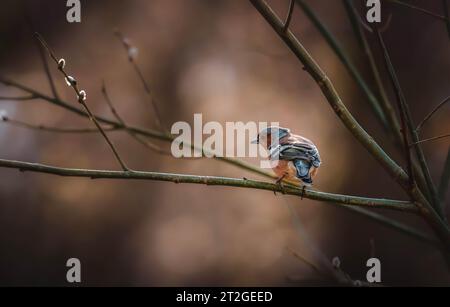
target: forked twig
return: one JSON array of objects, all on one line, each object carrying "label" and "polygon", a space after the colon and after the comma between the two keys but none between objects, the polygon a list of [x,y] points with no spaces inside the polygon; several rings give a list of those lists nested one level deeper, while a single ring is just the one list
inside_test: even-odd
[{"label": "forked twig", "polygon": [[295,0],[290,0],[288,12],[284,25],[283,30],[285,33],[288,30],[290,25],[293,13],[295,2]]}]

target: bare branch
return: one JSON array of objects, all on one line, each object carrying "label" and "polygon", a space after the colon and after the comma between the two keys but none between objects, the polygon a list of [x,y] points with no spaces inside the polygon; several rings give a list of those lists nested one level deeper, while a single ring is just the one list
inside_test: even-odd
[{"label": "bare branch", "polygon": [[47,58],[45,54],[44,47],[40,44],[38,43],[36,44],[39,51],[39,54],[43,65],[44,71],[47,77],[50,87],[52,93],[54,98],[59,99],[59,96],[51,73],[50,70],[48,63]]},{"label": "bare branch", "polygon": [[441,178],[439,188],[439,193],[441,200],[444,204],[446,193],[447,195],[450,179],[450,145],[449,147],[446,160],[444,165],[443,172],[441,176]]},{"label": "bare branch", "polygon": [[[21,171],[27,171],[72,177],[85,177],[93,179],[129,179],[146,180],[167,181],[177,183],[186,183],[237,187],[248,188],[279,192],[287,195],[302,196],[302,189],[293,187],[286,185],[282,189],[279,184],[267,182],[233,178],[206,176],[200,176],[180,174],[149,172],[131,170],[127,171],[98,170],[84,169],[62,168],[36,163],[0,159],[0,167],[19,169]],[[303,197],[315,200],[319,200],[327,202],[332,202],[354,206],[362,206],[372,208],[380,208],[415,213],[419,212],[415,204],[408,201],[369,198],[328,193],[306,189]]]},{"label": "bare branch", "polygon": [[[344,6],[351,23],[357,39],[360,43],[370,65],[373,76],[378,88],[378,91],[381,97],[380,101],[380,105],[387,119],[389,126],[394,137],[395,144],[402,152],[404,149],[404,145],[403,138],[397,116],[388,96],[386,91],[370,45],[361,25],[368,27],[365,23],[361,21],[361,17],[358,13],[353,5],[351,0],[344,0]],[[419,166],[416,160],[412,160],[412,164],[415,178],[421,190],[427,192],[427,184]],[[369,26],[370,33],[373,33],[372,29]]]},{"label": "bare branch", "polygon": [[288,12],[284,25],[283,30],[285,33],[288,30],[290,25],[293,13],[295,2],[295,0],[290,0]]},{"label": "bare branch", "polygon": [[423,139],[419,141],[413,143],[408,146],[413,146],[419,144],[431,141],[433,141],[445,138],[450,137],[450,134],[445,134],[443,135],[437,136],[425,139]]},{"label": "bare branch", "polygon": [[[157,145],[150,141],[140,135],[133,132],[128,129],[124,130],[132,137],[140,143],[149,149],[159,154],[170,155],[171,155],[171,153],[165,150],[164,150]],[[102,87],[101,91],[105,100],[107,103],[109,107],[111,112],[115,117],[118,121],[119,123],[125,127],[127,127],[127,124],[125,122],[118,113],[113,104],[107,91],[106,86],[104,80],[102,83]]]},{"label": "bare branch", "polygon": [[433,109],[419,124],[416,129],[416,131],[420,131],[427,121],[430,120],[433,115],[442,107],[448,102],[450,101],[450,96],[446,98]]},{"label": "bare branch", "polygon": [[351,206],[345,206],[344,208],[352,212],[360,214],[363,213],[365,217],[366,217],[384,226],[394,229],[399,230],[401,229],[401,232],[413,238],[418,239],[423,242],[432,245],[436,247],[440,247],[441,245],[438,240],[407,225],[401,223],[395,220],[389,219],[384,216],[380,214],[366,209],[361,207]]},{"label": "bare branch", "polygon": [[[4,115],[0,117],[3,122],[16,126],[33,130],[45,131],[59,133],[68,133],[72,134],[89,133],[98,133],[98,128],[67,128],[51,127],[43,125],[36,125],[32,124],[22,121],[10,118],[10,117]],[[114,131],[119,129],[112,127],[104,127],[103,129],[106,131]]]},{"label": "bare branch", "polygon": [[318,274],[322,276],[326,274],[321,270],[313,263],[298,253],[294,250],[288,247],[287,250],[295,257],[310,267]]},{"label": "bare branch", "polygon": [[151,104],[153,108],[157,122],[158,128],[164,131],[164,128],[162,118],[156,102],[152,94],[150,87],[145,78],[141,70],[137,64],[135,60],[136,55],[137,51],[137,48],[131,45],[129,41],[119,30],[115,30],[114,33],[118,38],[121,42],[127,52],[129,62],[131,63],[135,71],[143,85],[145,92],[149,96]]},{"label": "bare branch", "polygon": [[445,18],[447,17],[435,13],[417,6],[412,5],[408,3],[402,2],[404,1],[394,0],[388,0],[389,2],[403,6],[407,8],[412,9],[416,11],[420,12],[432,17],[448,22],[448,18]]},{"label": "bare branch", "polygon": [[31,95],[21,96],[12,97],[0,96],[0,100],[20,101],[33,100],[38,98],[38,97],[32,94]]},{"label": "bare branch", "polygon": [[446,20],[447,31],[450,38],[450,24],[449,7],[448,0],[442,0],[443,5],[444,13]]},{"label": "bare branch", "polygon": [[389,73],[390,80],[392,84],[396,96],[397,106],[399,111],[400,117],[401,127],[401,131],[403,139],[404,153],[406,157],[409,178],[410,180],[409,184],[411,189],[415,185],[414,174],[412,168],[412,156],[411,151],[409,146],[409,142],[406,113],[407,105],[406,100],[403,93],[396,75],[395,71],[391,62],[390,57],[379,30],[376,26],[373,26],[372,29],[375,33],[380,47],[382,51],[386,68]]},{"label": "bare branch", "polygon": [[83,107],[91,120],[95,125],[101,134],[108,144],[117,160],[124,171],[129,171],[129,169],[123,161],[112,143],[99,123],[96,118],[92,113],[86,103],[86,94],[83,90],[79,90],[77,82],[75,79],[67,74],[64,68],[65,64],[65,59],[60,59],[58,60],[45,41],[39,33],[36,33],[36,37],[49,54],[54,61],[57,66],[59,71],[64,75],[65,79],[68,84],[75,92],[77,96],[78,101]]},{"label": "bare branch", "polygon": [[[395,91],[399,104],[400,112],[402,119],[402,132],[405,138],[405,154],[407,153],[409,158],[411,159],[410,147],[408,146],[409,142],[406,134],[407,128],[414,143],[416,143],[414,146],[417,157],[427,184],[427,186],[432,198],[432,205],[441,218],[445,220],[445,215],[441,206],[437,191],[432,179],[425,157],[425,156],[419,143],[419,137],[415,129],[409,107],[403,93],[388,52],[380,32],[374,27],[377,38],[385,60],[385,64]],[[412,166],[410,164],[411,170],[412,173]],[[408,163],[412,162],[409,159]]]},{"label": "bare branch", "polygon": [[388,130],[389,126],[386,119],[386,116],[383,109],[380,105],[379,101],[373,93],[359,72],[334,36],[325,25],[304,0],[296,0],[296,2],[302,9],[307,16],[324,38],[330,47],[340,60],[352,78],[365,96],[377,118],[385,129]]}]

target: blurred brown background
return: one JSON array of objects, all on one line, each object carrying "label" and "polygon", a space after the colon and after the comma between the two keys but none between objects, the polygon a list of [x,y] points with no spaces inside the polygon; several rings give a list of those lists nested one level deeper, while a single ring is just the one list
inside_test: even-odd
[{"label": "blurred brown background", "polygon": [[[76,179],[0,169],[0,285],[65,285],[66,259],[76,257],[82,261],[82,285],[297,285],[293,280],[313,280],[316,273],[289,253],[288,247],[309,258],[310,254],[293,227],[285,199],[295,206],[311,238],[330,257],[339,256],[344,270],[356,279],[365,279],[371,239],[375,241],[375,254],[382,262],[382,281],[389,285],[445,285],[450,281],[443,259],[435,249],[348,211],[326,204],[254,190],[151,182]],[[112,118],[100,92],[103,78],[119,113],[131,124],[155,128],[155,119],[143,88],[128,62],[122,46],[112,33],[114,28],[120,29],[139,50],[137,61],[151,85],[167,127],[179,120],[192,122],[194,113],[202,113],[204,121],[275,121],[313,140],[320,149],[323,163],[314,187],[324,191],[364,196],[403,199],[408,198],[337,119],[316,85],[289,51],[247,0],[82,1],[82,23],[69,24],[66,20],[66,1],[7,1],[0,2],[0,73],[46,93],[50,92],[32,33],[24,20],[27,15],[56,53],[67,60],[67,70],[73,74],[88,94],[88,103],[96,113]],[[404,8],[389,6],[394,18],[385,38],[416,123],[450,92],[450,41],[444,24],[440,21]],[[117,164],[100,135],[58,134],[28,130],[0,123],[0,154],[2,158],[46,163],[59,166],[115,169]],[[402,159],[376,121],[361,93],[321,36],[297,6],[291,28],[331,78],[348,107],[358,120],[393,157],[403,165]],[[109,134],[130,166],[135,169],[169,172],[254,178],[259,177],[214,160],[178,160],[152,153],[121,131]],[[32,123],[63,127],[90,127],[89,121],[42,101],[1,101],[0,106],[9,116]],[[337,37],[370,82],[370,74],[355,40],[341,1],[308,1]],[[448,139],[424,145],[434,179],[438,182],[448,148]],[[449,110],[446,106],[425,129],[422,134],[429,137],[450,132]],[[74,95],[51,65],[61,98],[76,104]],[[411,215],[377,211],[428,231],[423,222]],[[409,2],[442,14],[441,0]],[[281,16],[285,16],[289,0],[269,2]],[[21,95],[19,91],[0,85],[0,96]],[[247,159],[256,166],[259,160]]]}]

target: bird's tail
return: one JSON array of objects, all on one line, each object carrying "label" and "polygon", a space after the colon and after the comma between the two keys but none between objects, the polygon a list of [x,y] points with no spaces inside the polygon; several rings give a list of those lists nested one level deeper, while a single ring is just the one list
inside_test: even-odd
[{"label": "bird's tail", "polygon": [[295,168],[296,166],[297,175],[305,184],[310,185],[312,184],[312,180],[310,172],[311,164],[306,161],[298,159],[294,161]]}]

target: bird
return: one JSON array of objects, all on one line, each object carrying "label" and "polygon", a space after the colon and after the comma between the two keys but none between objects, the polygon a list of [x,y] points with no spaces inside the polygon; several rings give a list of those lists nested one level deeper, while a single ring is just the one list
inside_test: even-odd
[{"label": "bird", "polygon": [[314,143],[305,137],[291,133],[290,129],[276,126],[270,126],[263,129],[258,133],[256,138],[250,143],[255,144],[260,144],[268,150],[270,163],[273,170],[277,177],[276,182],[283,188],[281,183],[284,179],[289,182],[303,187],[303,193],[306,186],[313,186],[313,180],[316,175],[321,164],[321,160],[318,149]]}]

